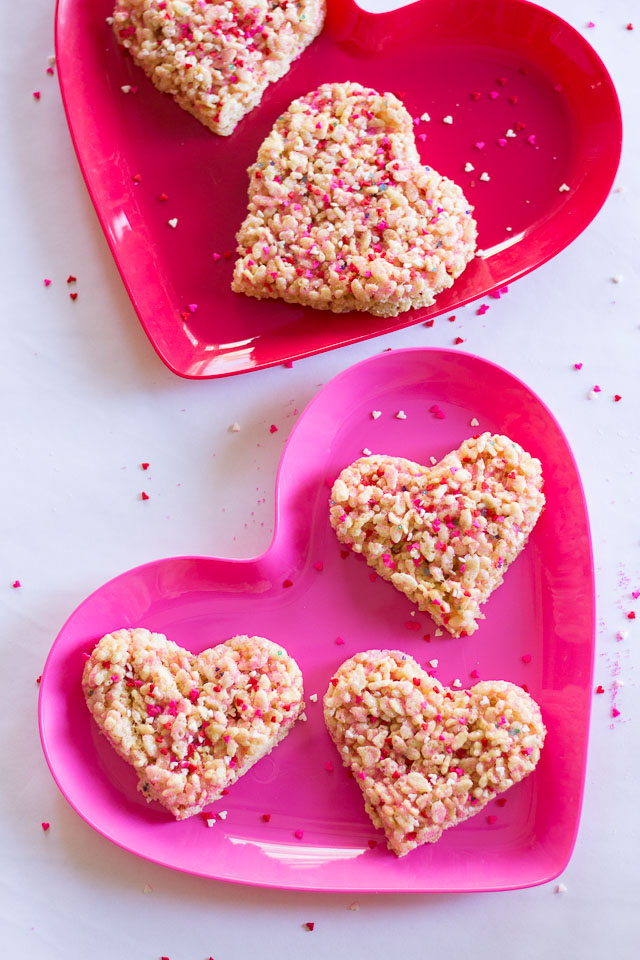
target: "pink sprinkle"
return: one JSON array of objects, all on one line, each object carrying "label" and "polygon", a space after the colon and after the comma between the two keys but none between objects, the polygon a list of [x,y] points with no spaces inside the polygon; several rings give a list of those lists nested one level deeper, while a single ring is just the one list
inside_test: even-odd
[{"label": "pink sprinkle", "polygon": [[471,677],[475,679],[479,678],[480,675],[478,670],[477,669],[473,669],[470,674]]},{"label": "pink sprinkle", "polygon": [[289,368],[289,369],[293,367],[293,361],[289,360],[283,363],[283,365],[285,368]]},{"label": "pink sprinkle", "polygon": [[633,599],[638,599],[640,596],[640,590],[634,590],[631,595]]},{"label": "pink sprinkle", "polygon": [[214,252],[212,256],[214,261],[217,261],[221,259],[221,255],[218,253]]},{"label": "pink sprinkle", "polygon": [[33,92],[33,98],[37,101],[39,101],[41,97],[41,95],[40,91],[37,91]]},{"label": "pink sprinkle", "polygon": [[561,92],[563,88],[562,84],[561,83],[557,83],[559,84],[554,85],[554,91],[559,92]]},{"label": "pink sprinkle", "polygon": [[14,589],[19,588],[21,587],[21,583],[20,580],[15,580],[12,584],[12,586]]},{"label": "pink sprinkle", "polygon": [[593,389],[592,387],[594,393],[598,393],[601,392],[601,387],[598,385],[594,385]]},{"label": "pink sprinkle", "polygon": [[475,148],[479,150],[483,150],[485,146],[485,142],[481,141],[475,143]]},{"label": "pink sprinkle", "polygon": [[47,66],[46,73],[48,75],[53,76],[54,72],[53,67],[49,66],[48,68]]},{"label": "pink sprinkle", "polygon": [[612,717],[615,718],[619,716],[620,716],[620,711],[615,707],[613,707],[611,713]]},{"label": "pink sprinkle", "polygon": [[531,662],[532,657],[531,654],[527,653],[521,656],[523,657],[521,658],[523,663],[527,663]]},{"label": "pink sprinkle", "polygon": [[345,643],[344,639],[340,636],[338,636],[337,638],[336,636],[335,643],[338,645],[342,645]]},{"label": "pink sprinkle", "polygon": [[369,578],[371,582],[375,582],[378,578],[376,574],[374,573],[369,573]]},{"label": "pink sprinkle", "polygon": [[331,761],[327,761],[325,765],[325,770],[328,772],[333,772],[334,770],[334,766],[332,762]]},{"label": "pink sprinkle", "polygon": [[269,429],[271,434],[273,434],[276,432],[278,432],[278,428],[276,425],[272,424]]},{"label": "pink sprinkle", "polygon": [[297,830],[293,833],[297,840],[298,839],[302,839],[304,835],[303,831],[301,830]]},{"label": "pink sprinkle", "polygon": [[485,304],[484,304],[479,307],[477,311],[476,310],[477,315],[484,315],[489,309],[489,305]]},{"label": "pink sprinkle", "polygon": [[426,133],[420,133],[419,135],[418,133],[418,138],[421,142],[425,142],[427,138],[427,137]]},{"label": "pink sprinkle", "polygon": [[505,147],[507,143],[507,140],[503,138],[498,138],[498,140],[497,141],[500,147]]},{"label": "pink sprinkle", "polygon": [[314,567],[317,571],[322,572],[323,570],[323,562],[321,561],[317,561],[319,562],[314,563]]},{"label": "pink sprinkle", "polygon": [[487,823],[491,825],[495,823],[497,820],[497,816],[495,815],[488,815],[486,819]]},{"label": "pink sprinkle", "polygon": [[587,28],[594,28],[595,26],[595,22],[591,21],[588,21],[586,25]]},{"label": "pink sprinkle", "polygon": [[489,94],[489,97],[493,100],[497,99],[499,96],[499,92],[493,91],[492,90]]},{"label": "pink sprinkle", "polygon": [[528,144],[535,145],[536,140],[536,136],[537,135],[533,134],[527,137]]},{"label": "pink sprinkle", "polygon": [[50,827],[50,823],[48,822],[42,822],[41,825],[42,829],[44,832],[48,831]]},{"label": "pink sprinkle", "polygon": [[43,280],[45,287],[46,287],[50,286],[52,281],[48,278],[44,278],[44,282]]},{"label": "pink sprinkle", "polygon": [[191,313],[195,313],[198,308],[198,304],[193,303],[188,305],[189,309]]},{"label": "pink sprinkle", "polygon": [[581,370],[583,366],[583,363],[581,362],[579,363],[574,363],[574,369],[579,370]]}]

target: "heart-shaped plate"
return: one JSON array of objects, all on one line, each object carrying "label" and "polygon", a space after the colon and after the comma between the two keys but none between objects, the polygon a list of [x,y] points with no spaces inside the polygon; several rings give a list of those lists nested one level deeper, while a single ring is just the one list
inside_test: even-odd
[{"label": "heart-shaped plate", "polygon": [[[557,254],[587,226],[605,200],[617,169],[621,143],[620,111],[613,83],[597,54],[575,29],[548,11],[523,0],[425,0],[386,14],[364,13],[353,0],[329,0],[325,29],[229,138],[216,137],[157,90],[119,46],[104,18],[112,12],[113,0],[58,0],[56,35],[58,70],[68,121],[84,177],[104,231],[140,321],[161,359],[177,374],[194,378],[223,376],[266,367],[379,335],[455,308],[525,274]],[[399,94],[412,116],[430,115],[415,127],[422,161],[459,183],[475,210],[482,252],[453,286],[438,297],[434,306],[387,318],[355,312],[335,316],[279,301],[256,302],[231,290],[236,233],[245,217],[249,167],[277,117],[297,98],[325,82],[349,80]]]},{"label": "heart-shaped plate", "polygon": [[[346,370],[323,388],[303,413],[286,446],[276,482],[276,522],[273,542],[265,555],[245,561],[189,556],[162,560],[133,569],[96,590],[68,619],[52,648],[42,677],[39,711],[41,737],[47,761],[60,789],[79,814],[101,834],[136,854],[174,868],[221,879],[290,888],[356,891],[464,891],[514,888],[549,881],[567,865],[577,832],[584,778],[593,663],[594,614],[593,569],[587,513],[578,472],[565,437],[548,409],[521,381],[487,361],[457,351],[418,349],[384,353]],[[339,664],[361,650],[391,648],[404,650],[446,685],[495,678],[526,686],[540,706],[548,733],[541,761],[533,774],[508,792],[506,806],[489,805],[484,813],[447,832],[440,841],[397,861],[364,812],[359,788],[342,767],[322,720],[322,697]],[[81,690],[84,656],[106,632],[136,625],[160,632],[194,653],[239,634],[262,635],[285,647],[303,671],[308,723],[299,722],[279,748],[249,771],[213,809],[227,809],[228,817],[209,830],[200,818],[179,822],[140,795],[135,772],[117,757],[90,717]],[[478,429],[508,434],[543,462],[547,505],[519,559],[483,609],[487,617],[473,637],[436,636],[433,622],[338,543],[327,517],[330,480],[365,447],[424,462],[431,454],[438,459]],[[437,403],[442,419],[428,412]]]}]

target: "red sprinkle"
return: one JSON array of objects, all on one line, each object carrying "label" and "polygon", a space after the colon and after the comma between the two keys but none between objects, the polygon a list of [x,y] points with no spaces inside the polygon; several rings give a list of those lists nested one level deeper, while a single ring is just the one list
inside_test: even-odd
[{"label": "red sprinkle", "polygon": [[36,101],[40,100],[41,95],[40,91],[36,91],[34,92],[33,93],[33,97]]},{"label": "red sprinkle", "polygon": [[41,683],[42,678],[42,674],[36,678],[36,683],[39,684]]},{"label": "red sprinkle", "polygon": [[618,402],[622,399],[621,395],[615,394],[613,400],[614,398],[614,402]]},{"label": "red sprinkle", "polygon": [[634,29],[632,23],[628,23],[626,26],[626,30],[631,31]]},{"label": "red sprinkle", "polygon": [[378,842],[375,840],[369,840],[368,843],[368,845],[370,849],[374,849],[377,845]]},{"label": "red sprinkle", "polygon": [[71,275],[69,275],[66,282],[69,284],[77,282],[77,278],[75,276]]},{"label": "red sprinkle", "polygon": [[302,839],[305,833],[301,830],[296,830],[294,833],[295,838],[298,839]]},{"label": "red sprinkle", "polygon": [[328,772],[333,772],[334,770],[334,766],[332,762],[331,761],[327,761],[325,765],[325,770]]},{"label": "red sprinkle", "polygon": [[169,198],[167,194],[163,192],[158,197],[159,202],[164,202],[168,200]]},{"label": "red sprinkle", "polygon": [[285,368],[289,368],[289,369],[293,367],[293,361],[289,360],[283,363],[283,365]]},{"label": "red sprinkle", "polygon": [[315,922],[307,922],[302,925],[309,931],[313,931],[315,926]]},{"label": "red sprinkle", "polygon": [[531,662],[532,656],[528,653],[521,656],[523,657],[521,658],[523,663],[527,663]]},{"label": "red sprinkle", "polygon": [[454,343],[455,344],[461,344],[465,342],[464,339],[458,336],[458,337],[455,338]]},{"label": "red sprinkle", "polygon": [[416,631],[420,630],[420,624],[415,621],[406,621],[404,624],[405,628],[412,631]]},{"label": "red sprinkle", "polygon": [[507,802],[507,798],[500,798],[496,800],[496,805],[499,807],[504,807]]},{"label": "red sprinkle", "polygon": [[427,321],[423,324],[427,327],[433,327],[434,325],[434,320],[432,319]]},{"label": "red sprinkle", "polygon": [[452,315],[448,317],[448,321],[450,322],[454,322],[456,320],[456,316],[454,315]]},{"label": "red sprinkle", "polygon": [[52,281],[48,278],[44,278],[44,282],[43,280],[45,287],[46,287],[50,286]]},{"label": "red sprinkle", "polygon": [[143,462],[142,464],[141,462],[141,467],[143,470],[147,470],[149,468],[150,464],[147,462]]},{"label": "red sprinkle", "polygon": [[369,573],[369,578],[371,582],[375,582],[378,578],[378,575],[374,573]]},{"label": "red sprinkle", "polygon": [[42,822],[41,825],[42,828],[45,832],[49,830],[50,826],[50,823],[48,822]]},{"label": "red sprinkle", "polygon": [[293,586],[293,582],[289,579],[287,579],[282,583],[283,588],[288,588]]},{"label": "red sprinkle", "polygon": [[314,569],[315,569],[320,572],[324,571],[323,570],[323,562],[321,561],[317,561],[314,565]]},{"label": "red sprinkle", "polygon": [[19,588],[21,587],[21,583],[19,580],[15,580],[12,584],[12,586],[14,589]]},{"label": "red sprinkle", "polygon": [[73,292],[69,294],[71,300],[74,301],[77,299],[78,295],[78,293],[77,292]]},{"label": "red sprinkle", "polygon": [[636,619],[636,615],[634,611],[631,611],[627,613],[627,619],[632,620]]},{"label": "red sprinkle", "polygon": [[271,434],[273,434],[276,432],[278,432],[278,428],[276,425],[272,424],[269,429]]},{"label": "red sprinkle", "polygon": [[487,823],[491,825],[495,823],[497,821],[497,817],[494,815],[490,815],[486,817],[486,819]]},{"label": "red sprinkle", "polygon": [[470,672],[470,676],[475,679],[480,677],[478,676],[480,676],[478,669],[474,669]]},{"label": "red sprinkle", "polygon": [[142,491],[141,494],[141,500],[145,501],[149,499],[149,495],[146,492]]},{"label": "red sprinkle", "polygon": [[598,685],[596,688],[595,693],[598,694],[604,694],[605,690],[603,686],[602,685]]},{"label": "red sprinkle", "polygon": [[612,717],[615,718],[619,716],[620,716],[620,711],[615,707],[613,707],[611,713]]},{"label": "red sprinkle", "polygon": [[263,821],[268,823],[269,822],[271,818],[271,814],[264,814],[263,813],[262,818]]},{"label": "red sprinkle", "polygon": [[132,176],[132,181],[137,184],[141,183],[142,178],[140,174],[139,173]]}]

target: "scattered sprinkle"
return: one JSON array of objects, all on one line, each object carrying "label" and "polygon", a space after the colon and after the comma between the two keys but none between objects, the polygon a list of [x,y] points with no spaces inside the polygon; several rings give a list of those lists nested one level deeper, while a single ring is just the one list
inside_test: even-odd
[{"label": "scattered sprinkle", "polygon": [[34,90],[33,95],[34,100],[38,101],[41,99],[41,95],[40,91],[35,91]]},{"label": "scattered sprinkle", "polygon": [[157,197],[158,201],[163,202],[167,202],[169,198],[167,194],[163,192]]},{"label": "scattered sprinkle", "polygon": [[178,222],[178,218],[172,218],[168,220],[168,224],[171,228],[175,229],[177,226]]},{"label": "scattered sprinkle", "polygon": [[291,360],[286,360],[288,361],[284,361],[283,365],[284,367],[289,369],[293,368],[293,361]]},{"label": "scattered sprinkle", "polygon": [[599,695],[604,693],[605,691],[604,686],[600,685],[599,684],[596,688],[595,693]]},{"label": "scattered sprinkle", "polygon": [[289,588],[293,586],[293,582],[289,579],[285,579],[287,580],[283,581],[282,586],[284,588]]},{"label": "scattered sprinkle", "polygon": [[425,111],[424,113],[420,115],[420,120],[424,122],[430,122],[431,119],[429,114]]},{"label": "scattered sprinkle", "polygon": [[355,901],[348,906],[348,910],[353,911],[357,911],[361,908],[359,902]]},{"label": "scattered sprinkle", "polygon": [[537,135],[533,134],[527,137],[527,141],[530,145],[534,146],[536,142],[536,136]]},{"label": "scattered sprinkle", "polygon": [[145,501],[150,499],[149,495],[144,491],[142,491],[141,494],[141,500]]},{"label": "scattered sprinkle", "polygon": [[435,658],[428,661],[430,666],[434,669],[438,668],[439,660]]},{"label": "scattered sprinkle", "polygon": [[322,572],[323,570],[323,561],[318,561],[314,563],[314,567],[317,571]]},{"label": "scattered sprinkle", "polygon": [[303,925],[304,928],[309,931],[313,931],[315,926],[315,922],[305,922]]},{"label": "scattered sprinkle", "polygon": [[486,822],[491,825],[493,825],[497,820],[497,816],[495,815],[488,815],[486,818]]},{"label": "scattered sprinkle", "polygon": [[50,286],[52,281],[48,278],[44,278],[43,282],[45,286],[46,287]]},{"label": "scattered sprinkle", "polygon": [[568,184],[564,183],[559,186],[559,192],[566,192],[570,190],[570,188]]},{"label": "scattered sprinkle", "polygon": [[598,385],[594,385],[593,390],[594,393],[600,393],[601,391],[601,387]]},{"label": "scattered sprinkle", "polygon": [[479,315],[484,315],[489,309],[489,305],[485,304],[483,304],[477,309],[476,314]]},{"label": "scattered sprinkle", "polygon": [[524,653],[521,658],[523,663],[530,663],[533,656],[529,653]]},{"label": "scattered sprinkle", "polygon": [[362,454],[365,456],[371,456],[371,450],[368,448],[366,447],[362,449]]},{"label": "scattered sprinkle", "polygon": [[371,849],[375,849],[376,846],[377,848],[377,841],[375,840],[369,840],[368,843],[369,848]]},{"label": "scattered sprinkle", "polygon": [[404,420],[408,419],[406,414],[403,410],[399,410],[395,415],[396,419]]},{"label": "scattered sprinkle", "polygon": [[120,89],[125,94],[129,94],[131,91],[131,85],[126,84],[128,85],[122,85]]},{"label": "scattered sprinkle", "polygon": [[474,668],[470,673],[470,676],[474,679],[478,679],[480,675],[478,670]]},{"label": "scattered sprinkle", "polygon": [[71,300],[74,301],[77,299],[78,295],[78,293],[76,292],[71,292],[69,295]]},{"label": "scattered sprinkle", "polygon": [[463,338],[459,336],[455,338],[454,343],[455,345],[461,344],[465,342]]},{"label": "scattered sprinkle", "polygon": [[240,432],[240,426],[237,422],[233,422],[228,428],[229,432]]},{"label": "scattered sprinkle", "polygon": [[39,684],[41,683],[42,679],[42,674],[36,678],[36,683]]},{"label": "scattered sprinkle", "polygon": [[453,117],[450,115],[446,115],[448,116],[443,117],[443,123],[450,125],[453,124]]},{"label": "scattered sprinkle", "polygon": [[344,640],[341,636],[337,636],[335,640],[336,645],[342,645],[346,642]]},{"label": "scattered sprinkle", "polygon": [[21,583],[20,580],[16,580],[12,583],[12,587],[15,589],[16,589],[21,587]]},{"label": "scattered sprinkle", "polygon": [[505,136],[507,138],[515,138],[516,134],[514,130],[510,128],[506,131]]},{"label": "scattered sprinkle", "polygon": [[381,415],[381,411],[377,410],[373,410],[372,409],[371,414],[372,419],[377,420]]},{"label": "scattered sprinkle", "polygon": [[620,714],[620,710],[614,706],[611,711],[611,715],[613,718],[617,718]]},{"label": "scattered sprinkle", "polygon": [[558,883],[555,888],[554,892],[557,894],[563,894],[567,892],[567,886],[562,883]]},{"label": "scattered sprinkle", "polygon": [[459,678],[457,678],[452,682],[452,687],[456,689],[460,689],[462,686],[462,684]]},{"label": "scattered sprinkle", "polygon": [[297,839],[302,839],[304,835],[304,832],[299,829],[294,832],[294,837]]},{"label": "scattered sprinkle", "polygon": [[147,883],[146,883],[142,890],[143,894],[147,895],[151,893],[153,888]]},{"label": "scattered sprinkle", "polygon": [[469,425],[473,427],[478,427],[479,425],[479,421],[474,417],[470,420]]},{"label": "scattered sprinkle", "polygon": [[581,362],[577,363],[574,363],[574,369],[579,370],[581,370],[583,366],[583,363]]},{"label": "scattered sprinkle", "polygon": [[614,402],[620,402],[622,398],[622,396],[617,394],[615,394],[613,398]]},{"label": "scattered sprinkle", "polygon": [[334,770],[334,766],[332,762],[328,760],[325,764],[325,770],[328,772],[333,772]]},{"label": "scattered sprinkle", "polygon": [[595,26],[595,22],[591,21],[590,21],[586,23],[586,27],[589,28],[594,28]]},{"label": "scattered sprinkle", "polygon": [[269,428],[270,433],[273,434],[276,432],[278,432],[278,428],[275,424],[271,424]]},{"label": "scattered sprinkle", "polygon": [[149,462],[144,462],[140,464],[140,465],[142,469],[143,470],[147,471],[150,465]]},{"label": "scattered sprinkle", "polygon": [[271,814],[267,813],[266,813],[262,815],[262,819],[263,821],[268,823],[271,819]]},{"label": "scattered sprinkle", "polygon": [[485,146],[485,142],[481,141],[479,141],[475,143],[475,148],[479,150],[483,150]]},{"label": "scattered sprinkle", "polygon": [[636,613],[633,611],[631,611],[627,613],[627,619],[631,620],[635,620],[636,618]]},{"label": "scattered sprinkle", "polygon": [[622,282],[623,280],[623,276],[619,274],[612,276],[611,280],[613,283],[618,284]]},{"label": "scattered sprinkle", "polygon": [[316,703],[318,700],[318,695],[314,693],[315,694],[311,694],[309,697],[310,702]]},{"label": "scattered sprinkle", "polygon": [[470,172],[474,170],[475,168],[473,164],[469,162],[466,162],[464,168],[465,172]]},{"label": "scattered sprinkle", "polygon": [[45,821],[44,820],[41,824],[41,826],[43,831],[46,832],[48,831],[50,827],[50,823]]}]

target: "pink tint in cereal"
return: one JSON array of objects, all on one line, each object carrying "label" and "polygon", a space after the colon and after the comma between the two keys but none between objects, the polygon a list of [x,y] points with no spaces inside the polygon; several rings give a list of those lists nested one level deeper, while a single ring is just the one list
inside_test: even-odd
[{"label": "pink tint in cereal", "polygon": [[449,690],[425,673],[413,659],[398,651],[371,650],[357,655],[343,663],[332,679],[323,701],[326,726],[343,760],[363,792],[366,810],[375,826],[384,830],[389,849],[400,857],[421,845],[436,842],[445,830],[477,814],[495,797],[531,773],[538,763],[546,732],[537,703],[518,686],[504,681],[482,681],[468,690]]},{"label": "pink tint in cereal", "polygon": [[267,86],[287,73],[291,64],[321,31],[326,9],[325,0],[230,0],[204,3],[199,0],[116,0],[112,26],[118,40],[159,90],[173,96],[176,102],[214,132],[224,136],[231,134],[242,117],[258,105]]},{"label": "pink tint in cereal", "polygon": [[260,637],[239,636],[195,656],[159,634],[139,628],[120,630],[102,637],[85,664],[82,684],[87,705],[100,729],[118,754],[135,768],[139,778],[138,788],[148,801],[157,800],[178,819],[190,817],[227,793],[227,789],[287,735],[304,709],[302,679],[298,666],[282,647]]},{"label": "pink tint in cereal", "polygon": [[486,433],[468,440],[430,469],[403,458],[375,455],[361,458],[343,470],[332,487],[329,519],[340,541],[365,557],[366,562],[455,637],[473,634],[483,616],[479,607],[502,582],[505,571],[523,549],[545,503],[541,464],[508,437]]},{"label": "pink tint in cereal", "polygon": [[359,310],[392,317],[409,309],[432,305],[437,294],[451,286],[475,254],[476,226],[470,206],[458,185],[421,164],[415,141],[412,118],[396,96],[347,82],[326,84],[293,102],[275,123],[248,172],[250,177],[248,214],[237,235],[237,258],[232,285],[234,291],[259,298],[274,298],[336,312]]}]

